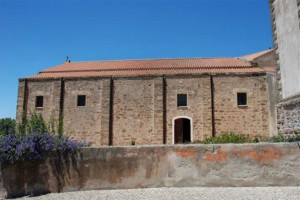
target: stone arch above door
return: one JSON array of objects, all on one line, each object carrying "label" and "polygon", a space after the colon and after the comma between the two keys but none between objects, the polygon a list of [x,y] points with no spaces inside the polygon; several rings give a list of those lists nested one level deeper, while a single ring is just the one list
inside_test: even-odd
[{"label": "stone arch above door", "polygon": [[176,116],[178,117],[174,117],[172,121],[172,143],[175,144],[179,144],[188,143],[193,141],[193,121],[191,117],[185,116]]}]

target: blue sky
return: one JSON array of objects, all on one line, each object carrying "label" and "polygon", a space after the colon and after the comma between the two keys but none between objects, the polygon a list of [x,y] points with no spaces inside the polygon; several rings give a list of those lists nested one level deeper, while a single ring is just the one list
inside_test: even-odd
[{"label": "blue sky", "polygon": [[17,101],[18,79],[33,75],[44,69],[63,63],[68,55],[72,61],[83,61],[129,59],[158,58],[203,57],[236,57],[272,48],[272,38],[268,0],[92,0],[50,0],[46,1],[36,0],[0,0],[0,95],[0,118],[7,117],[15,118]]}]

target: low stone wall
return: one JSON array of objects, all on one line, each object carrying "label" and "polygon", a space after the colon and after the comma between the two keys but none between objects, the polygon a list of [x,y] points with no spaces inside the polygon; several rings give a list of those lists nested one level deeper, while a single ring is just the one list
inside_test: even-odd
[{"label": "low stone wall", "polygon": [[8,166],[2,164],[2,169],[3,183],[10,197],[51,192],[62,192],[80,190],[109,189],[155,187],[173,187],[200,186],[211,187],[220,186],[225,187],[246,186],[300,186],[300,149],[297,143],[284,143],[276,144],[262,143],[260,144],[237,144],[215,145],[189,145],[155,146],[114,147],[92,148],[84,148],[75,153],[63,156],[57,153],[52,153],[47,160],[38,162],[31,163],[23,162]]}]

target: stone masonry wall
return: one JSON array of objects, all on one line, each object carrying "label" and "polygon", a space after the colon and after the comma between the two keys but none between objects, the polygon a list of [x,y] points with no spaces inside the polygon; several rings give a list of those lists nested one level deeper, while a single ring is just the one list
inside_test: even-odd
[{"label": "stone masonry wall", "polygon": [[[33,81],[28,81],[28,93],[27,116],[29,117],[32,112],[36,111],[36,113],[41,114],[46,122],[49,122],[52,116],[56,119],[58,119],[59,115],[60,93],[60,79],[56,79],[58,80],[45,80],[41,81],[37,80]],[[42,96],[44,97],[43,102],[43,108],[36,108],[35,106],[36,100],[36,96]]]},{"label": "stone masonry wall", "polygon": [[162,124],[163,121],[162,116],[162,78],[120,78],[114,80],[114,100],[113,129],[114,145],[130,145],[133,140],[137,145],[142,144],[159,144],[163,143]]},{"label": "stone masonry wall", "polygon": [[22,118],[23,109],[24,99],[25,82],[25,80],[20,80],[19,83],[18,88],[17,105],[17,113],[16,118],[17,122],[20,122]]},{"label": "stone masonry wall", "polygon": [[[210,77],[208,76],[201,77],[185,76],[180,76],[176,77],[168,77],[167,80],[167,144],[174,144],[174,119],[181,117],[186,117],[192,120],[192,141],[200,140],[211,136],[212,132],[211,113],[211,96]],[[177,107],[177,94],[187,94],[187,107]]]},{"label": "stone masonry wall", "polygon": [[[267,136],[269,135],[269,107],[267,87],[266,80],[265,76],[222,76],[218,77],[214,77],[215,95],[215,111],[216,129],[217,135],[223,132],[235,132],[241,134],[246,134],[252,136],[258,135]],[[247,93],[247,106],[237,106],[237,92],[243,92]]]},{"label": "stone masonry wall", "polygon": [[[110,87],[113,82],[112,145],[131,145],[133,140],[137,145],[148,144],[163,144],[163,76],[156,77],[124,77],[114,78],[112,83],[110,78],[98,78],[64,79],[64,94],[63,117],[64,133],[75,139],[93,142],[93,146],[109,145],[110,103]],[[215,116],[216,134],[231,131],[242,134],[272,136],[271,123],[274,117],[269,99],[271,95],[267,80],[265,75],[257,76],[238,76],[225,75],[213,77],[214,84]],[[197,76],[166,76],[166,144],[174,144],[174,121],[178,118],[187,118],[191,120],[191,137],[193,142],[212,136],[211,82],[209,76]],[[28,80],[29,91],[28,100],[28,114],[35,109],[48,121],[52,114],[57,120],[59,115],[61,84],[60,78],[53,80]],[[18,108],[18,120],[21,116],[24,97],[24,83],[21,79],[19,87]],[[237,107],[237,92],[247,92],[249,104],[245,107]],[[177,107],[177,94],[187,94],[187,107]],[[44,108],[35,108],[35,97],[44,95]],[[86,95],[86,105],[82,107],[77,106],[77,95]]]},{"label": "stone masonry wall", "polygon": [[[70,79],[65,81],[65,88],[64,109],[63,113],[64,119],[64,129],[65,133],[78,140],[83,140],[92,142],[96,145],[108,145],[108,126],[109,94],[110,83],[109,79],[79,79],[75,80]],[[81,107],[77,105],[77,99],[78,95],[86,95],[86,105]],[[105,119],[101,118],[105,116]]]},{"label": "stone masonry wall", "polygon": [[295,134],[295,133],[299,134],[300,132],[300,96],[299,96],[295,98],[288,99],[285,101],[283,101],[277,105],[278,119],[278,130],[280,133],[289,134]]},{"label": "stone masonry wall", "polygon": [[275,55],[274,51],[272,51],[268,53],[259,57],[254,59],[254,62],[257,62],[258,66],[261,67],[271,67],[276,66],[276,62]]}]

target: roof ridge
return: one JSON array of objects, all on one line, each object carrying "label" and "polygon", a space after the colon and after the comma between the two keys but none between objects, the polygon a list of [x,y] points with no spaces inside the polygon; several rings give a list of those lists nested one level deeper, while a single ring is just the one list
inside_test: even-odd
[{"label": "roof ridge", "polygon": [[113,71],[135,71],[140,70],[138,71],[155,70],[174,70],[174,69],[178,70],[185,69],[183,70],[199,69],[203,69],[203,70],[207,69],[211,70],[216,69],[237,69],[252,68],[256,68],[250,65],[248,66],[207,66],[203,67],[199,66],[194,66],[182,67],[184,66],[176,67],[167,67],[163,68],[159,67],[152,67],[154,68],[149,67],[145,68],[141,67],[135,68],[118,68],[100,69],[93,69],[69,70],[65,70],[47,71],[43,71],[39,72],[39,74],[44,73],[56,73],[75,72],[94,72]]},{"label": "roof ridge", "polygon": [[[240,59],[240,57],[188,57],[186,58],[150,58],[142,59],[144,58],[138,59],[129,59],[111,60],[103,60],[85,61],[73,61],[69,63],[67,63],[65,64],[79,63],[98,62],[112,62],[129,61],[145,61],[162,60],[180,60],[197,59]],[[62,63],[64,64],[66,63]]]}]

